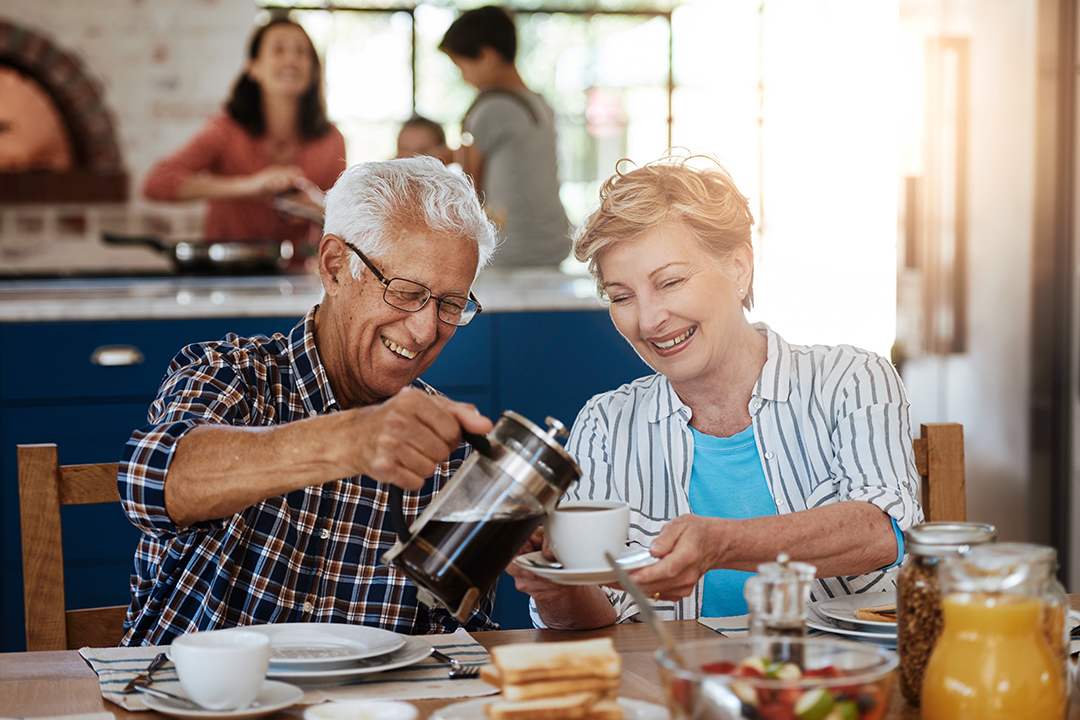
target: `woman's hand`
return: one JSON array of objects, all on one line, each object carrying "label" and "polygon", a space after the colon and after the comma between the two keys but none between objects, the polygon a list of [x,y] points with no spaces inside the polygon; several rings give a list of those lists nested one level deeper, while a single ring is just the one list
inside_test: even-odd
[{"label": "woman's hand", "polygon": [[631,573],[631,579],[640,586],[646,595],[666,600],[677,600],[690,595],[699,579],[708,571],[717,567],[717,551],[719,545],[717,533],[713,532],[715,524],[714,519],[689,514],[677,517],[666,525],[650,547],[651,554],[660,560],[656,563]]},{"label": "woman's hand", "polygon": [[[547,627],[563,629],[589,629],[611,625],[618,618],[605,593],[599,586],[568,586],[555,584],[511,562],[506,571],[514,578],[516,588],[532,597],[542,620]],[[537,529],[520,550],[519,555],[540,550],[548,560],[553,558],[542,527]]]},{"label": "woman's hand", "polygon": [[287,166],[273,165],[247,177],[245,183],[249,196],[273,196],[283,192],[293,191],[301,188],[300,183],[310,183],[305,177],[301,169],[296,166]]},{"label": "woman's hand", "polygon": [[[570,588],[547,580],[527,570],[512,562],[505,571],[514,578],[516,589],[533,597],[537,603],[547,603],[560,601],[567,595]],[[518,556],[532,552],[541,551],[546,559],[554,560],[555,558],[547,543],[544,528],[538,527],[519,551]]]}]

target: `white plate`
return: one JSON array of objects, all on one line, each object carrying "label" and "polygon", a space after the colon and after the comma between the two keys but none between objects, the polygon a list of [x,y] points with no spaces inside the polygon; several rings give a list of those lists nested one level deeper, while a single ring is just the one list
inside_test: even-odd
[{"label": "white plate", "polygon": [[[431,720],[486,720],[483,710],[484,706],[494,701],[496,697],[491,696],[478,698],[444,707],[432,713]],[[618,698],[617,701],[624,711],[624,720],[669,720],[669,714],[668,709],[660,705],[638,700],[623,698]]]},{"label": "white plate", "polygon": [[[556,561],[546,560],[540,551],[536,551],[517,556],[514,560],[515,564],[557,584],[566,585],[597,585],[618,582],[614,572],[609,568],[583,569],[567,569]],[[658,559],[651,556],[648,549],[635,545],[628,548],[616,561],[628,571],[654,564]]]},{"label": "white plate", "polygon": [[809,628],[829,633],[841,635],[850,639],[854,639],[892,649],[896,648],[897,638],[895,630],[891,633],[887,632],[859,630],[850,628],[835,620],[818,614],[811,604],[806,623]]},{"label": "white plate", "polygon": [[383,629],[338,623],[282,623],[247,626],[235,629],[261,632],[270,638],[271,668],[312,669],[316,668],[323,670],[347,666],[358,660],[385,655],[400,649],[404,646],[406,637]]},{"label": "white plate", "polygon": [[338,668],[308,668],[286,667],[271,665],[267,673],[268,677],[285,680],[301,685],[339,685],[361,676],[404,667],[420,662],[431,654],[433,648],[430,644],[418,637],[404,636],[404,647],[387,655],[357,660],[344,667]]},{"label": "white plate", "polygon": [[[144,703],[150,709],[172,717],[200,720],[241,720],[260,717],[277,711],[299,702],[305,693],[299,688],[286,683],[267,680],[258,693],[252,705],[242,710],[195,710],[167,698],[146,694],[140,695]],[[174,693],[180,696],[185,696],[178,683]]]},{"label": "white plate", "polygon": [[858,594],[833,598],[816,602],[812,604],[819,614],[846,624],[846,626],[869,631],[886,631],[895,634],[896,630],[896,622],[866,620],[857,617],[857,610],[862,608],[896,603],[896,592],[890,591]]}]

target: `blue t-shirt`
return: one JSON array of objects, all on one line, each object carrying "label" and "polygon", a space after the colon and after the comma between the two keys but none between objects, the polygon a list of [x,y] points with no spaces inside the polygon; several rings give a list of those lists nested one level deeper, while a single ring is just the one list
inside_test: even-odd
[{"label": "blue t-shirt", "polygon": [[[704,434],[692,428],[694,443],[694,453],[689,490],[690,509],[698,516],[739,519],[776,515],[776,508],[765,478],[751,425],[743,431],[729,438],[720,438]],[[748,611],[743,591],[745,580],[754,573],[725,569],[707,571],[704,580],[702,617],[719,617],[744,614]]]}]

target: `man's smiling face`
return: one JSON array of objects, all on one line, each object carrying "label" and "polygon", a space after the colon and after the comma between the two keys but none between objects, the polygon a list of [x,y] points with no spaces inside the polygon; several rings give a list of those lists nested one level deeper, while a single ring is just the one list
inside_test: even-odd
[{"label": "man's smiling face", "polygon": [[403,278],[429,287],[433,294],[421,311],[409,312],[392,307],[383,300],[385,287],[371,271],[365,270],[357,280],[348,269],[348,256],[353,253],[338,239],[331,237],[323,242],[341,242],[340,264],[333,287],[329,287],[320,314],[317,336],[320,355],[327,368],[339,404],[348,407],[371,404],[394,394],[417,379],[434,361],[457,328],[438,319],[436,299],[449,295],[468,296],[478,265],[478,252],[473,239],[435,234],[425,227],[405,226],[393,231],[386,245],[389,249],[378,257],[369,258],[386,279]]}]

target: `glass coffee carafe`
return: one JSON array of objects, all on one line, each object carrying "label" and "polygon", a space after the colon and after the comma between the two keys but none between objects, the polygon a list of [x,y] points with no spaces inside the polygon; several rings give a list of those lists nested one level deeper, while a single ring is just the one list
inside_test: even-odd
[{"label": "glass coffee carafe", "polygon": [[419,601],[431,607],[441,603],[458,621],[465,621],[478,602],[573,482],[580,478],[580,468],[555,439],[568,434],[563,424],[548,416],[546,431],[515,412],[505,411],[489,435],[471,439],[474,450],[411,528],[407,527],[402,508],[402,489],[391,486],[389,490],[391,511],[400,540],[382,558],[405,574],[419,588]]}]

